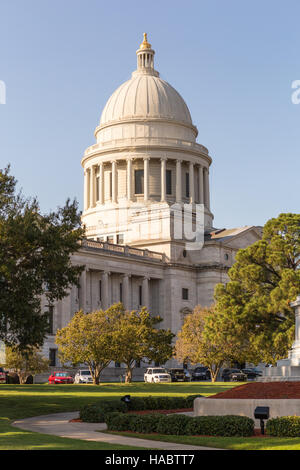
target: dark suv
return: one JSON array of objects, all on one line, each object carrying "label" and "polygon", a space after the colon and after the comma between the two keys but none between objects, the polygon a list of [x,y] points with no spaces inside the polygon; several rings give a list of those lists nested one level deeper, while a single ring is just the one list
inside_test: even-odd
[{"label": "dark suv", "polygon": [[186,381],[186,375],[184,371],[184,369],[178,368],[170,368],[172,369],[168,369],[168,373],[172,376],[171,377],[172,382],[177,382],[181,381],[182,382]]},{"label": "dark suv", "polygon": [[240,370],[238,369],[231,368],[227,368],[223,370],[222,375],[222,379],[225,381],[236,381],[240,382],[247,381],[247,375]]},{"label": "dark suv", "polygon": [[209,371],[207,367],[196,367],[192,373],[192,380],[195,381],[210,380],[211,376]]}]

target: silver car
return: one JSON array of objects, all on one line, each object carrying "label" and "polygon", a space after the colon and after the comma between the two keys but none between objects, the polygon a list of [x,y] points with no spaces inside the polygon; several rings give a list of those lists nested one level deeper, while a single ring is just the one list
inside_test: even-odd
[{"label": "silver car", "polygon": [[91,374],[89,370],[83,369],[85,370],[79,370],[76,374],[74,379],[74,383],[77,384],[83,383],[87,384],[89,383],[93,383],[92,375]]}]

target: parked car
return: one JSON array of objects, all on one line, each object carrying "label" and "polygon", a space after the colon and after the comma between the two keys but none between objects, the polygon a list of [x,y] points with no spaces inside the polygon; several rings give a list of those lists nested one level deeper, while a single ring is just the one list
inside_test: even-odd
[{"label": "parked car", "polygon": [[183,368],[170,368],[172,369],[168,369],[168,373],[170,374],[172,383],[173,382],[182,382],[186,381],[186,376]]},{"label": "parked car", "polygon": [[222,379],[225,381],[241,381],[239,382],[247,381],[247,375],[240,370],[238,369],[231,368],[227,368],[223,370],[222,375]]},{"label": "parked car", "polygon": [[7,374],[6,373],[2,367],[0,367],[0,383],[5,383],[7,382],[6,377]]},{"label": "parked car", "polygon": [[247,379],[255,379],[260,376],[262,376],[262,372],[257,369],[253,368],[244,368],[246,369],[242,369],[242,372],[247,375]]},{"label": "parked car", "polygon": [[79,370],[76,374],[74,379],[74,383],[76,384],[85,383],[85,384],[89,383],[93,383],[92,375],[91,374],[89,370],[83,369],[85,370]]},{"label": "parked car", "polygon": [[73,378],[67,373],[69,372],[59,371],[58,372],[54,372],[50,375],[48,380],[49,384],[73,384],[74,382]]},{"label": "parked car", "polygon": [[211,375],[207,367],[197,367],[193,370],[192,375],[192,380],[195,381],[209,380],[211,379]]},{"label": "parked car", "polygon": [[149,368],[147,369],[145,374],[144,375],[144,380],[145,382],[158,383],[167,382],[167,383],[171,382],[171,376],[167,371],[165,368],[161,368],[155,367],[153,368]]}]

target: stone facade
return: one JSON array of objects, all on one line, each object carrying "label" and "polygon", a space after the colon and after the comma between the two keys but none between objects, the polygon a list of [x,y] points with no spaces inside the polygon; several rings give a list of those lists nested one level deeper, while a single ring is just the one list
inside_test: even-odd
[{"label": "stone facade", "polygon": [[[44,354],[51,357],[53,365],[57,359],[54,332],[67,324],[78,309],[88,312],[122,301],[127,309],[138,309],[144,305],[154,314],[160,314],[163,318],[162,328],[169,328],[176,334],[181,327],[184,316],[198,304],[208,306],[213,303],[214,286],[219,282],[226,283],[228,279],[227,272],[234,262],[237,249],[246,247],[261,238],[261,227],[249,226],[233,229],[214,229],[210,202],[209,167],[213,161],[206,147],[196,142],[198,132],[192,121],[187,105],[175,89],[159,77],[159,73],[154,68],[154,52],[146,37],[137,52],[137,70],[132,74],[132,78],[119,87],[107,102],[95,133],[96,143],[87,149],[81,161],[84,173],[84,209],[82,221],[86,228],[87,239],[72,257],[72,263],[86,266],[80,280],[80,288],[73,287],[66,298],[50,307],[44,304],[42,308],[51,310],[52,320],[52,333],[47,339],[44,346]],[[185,209],[196,238],[200,236],[200,245],[194,246],[185,230]],[[183,232],[178,236],[178,219]],[[202,219],[197,219],[199,207]]]}]

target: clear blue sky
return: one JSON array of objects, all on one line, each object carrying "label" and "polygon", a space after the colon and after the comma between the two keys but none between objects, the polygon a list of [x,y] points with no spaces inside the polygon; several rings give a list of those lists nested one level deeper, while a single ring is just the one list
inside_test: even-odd
[{"label": "clear blue sky", "polygon": [[213,160],[211,171],[212,208],[216,227],[233,227],[251,224],[259,225],[282,212],[299,212],[300,151],[300,105],[291,104],[292,82],[300,78],[299,43],[300,1],[254,0],[248,2],[239,0],[164,0],[160,1],[112,0],[2,0],[0,7],[1,26],[0,33],[0,79],[7,84],[7,105],[0,105],[0,169],[9,163],[25,195],[37,195],[43,212],[63,204],[67,197],[76,197],[82,207],[83,191],[83,174],[80,162],[84,150],[95,142],[93,134],[106,101],[117,86],[129,78],[136,65],[136,51],[145,30],[156,53],[156,68],[164,79],[171,83],[181,94],[190,108],[193,120],[199,131],[198,142],[208,147]]}]

